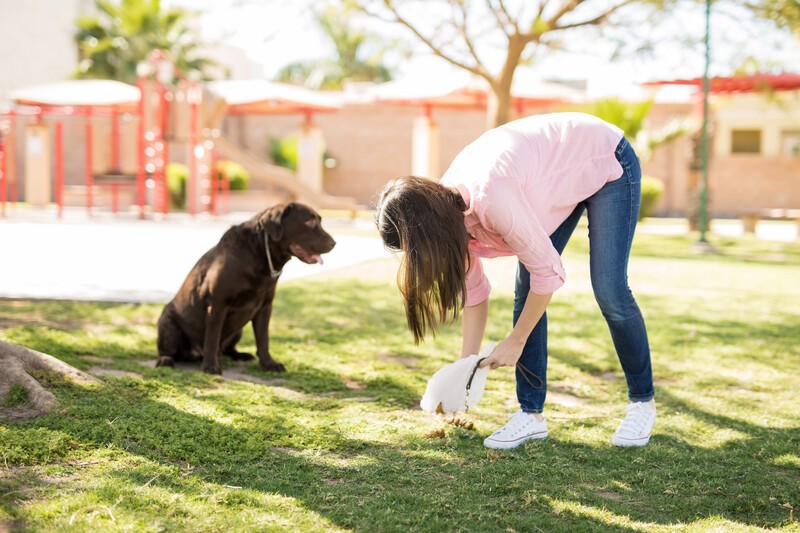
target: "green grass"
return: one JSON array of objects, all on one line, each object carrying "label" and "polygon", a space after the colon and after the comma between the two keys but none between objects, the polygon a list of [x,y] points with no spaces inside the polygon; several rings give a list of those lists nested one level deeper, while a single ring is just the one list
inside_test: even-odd
[{"label": "green grass", "polygon": [[[800,531],[800,416],[797,396],[800,362],[800,245],[768,243],[751,239],[715,239],[719,256],[694,255],[688,252],[692,238],[639,235],[631,263],[631,282],[649,326],[660,418],[650,445],[643,449],[617,449],[608,443],[626,403],[624,380],[609,337],[587,282],[585,245],[578,235],[565,253],[569,284],[556,294],[550,308],[550,399],[567,398],[584,405],[548,402],[549,439],[505,454],[486,450],[481,441],[515,409],[511,370],[492,371],[481,405],[465,416],[475,423],[475,432],[448,424],[416,407],[430,374],[456,357],[460,344],[457,325],[445,328],[436,339],[415,347],[406,329],[390,264],[386,276],[313,278],[280,284],[271,331],[272,354],[290,370],[269,386],[191,372],[147,368],[136,361],[154,358],[158,306],[61,302],[0,301],[2,337],[57,356],[82,370],[96,366],[137,373],[139,377],[103,377],[103,385],[83,387],[49,378],[62,411],[25,422],[0,422],[0,526],[33,530],[240,531],[749,531],[763,528]],[[500,286],[493,295],[488,336],[499,340],[510,323],[512,295]],[[245,372],[264,379],[274,378],[250,364]],[[254,351],[252,334],[247,330],[243,348]],[[426,438],[427,432],[442,428],[445,438]]]}]

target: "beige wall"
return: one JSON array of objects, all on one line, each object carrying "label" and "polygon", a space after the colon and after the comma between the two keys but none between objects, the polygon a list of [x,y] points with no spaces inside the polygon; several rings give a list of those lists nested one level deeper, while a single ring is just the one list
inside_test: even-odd
[{"label": "beige wall", "polygon": [[800,157],[788,157],[780,156],[766,157],[750,154],[734,154],[727,157],[713,159],[709,171],[709,193],[711,212],[717,216],[737,215],[738,210],[750,208],[800,208]]},{"label": "beige wall", "polygon": [[[317,114],[314,119],[325,135],[328,153],[338,161],[337,168],[325,170],[324,189],[330,194],[352,196],[364,205],[371,205],[377,198],[377,194],[391,177],[410,174],[412,165],[412,131],[414,119],[421,115],[421,108],[414,106],[386,105],[349,105],[336,112]],[[261,115],[263,116],[228,117],[223,127],[225,134],[254,153],[267,157],[267,137],[281,137],[298,130],[303,120],[302,115]],[[433,114],[441,135],[441,148],[439,177],[446,169],[460,150],[485,130],[485,110],[434,109]],[[548,112],[551,107],[528,111]]]},{"label": "beige wall", "polygon": [[0,104],[6,102],[6,95],[8,91],[36,84],[63,80],[70,77],[76,70],[78,61],[77,48],[73,40],[75,29],[75,21],[85,5],[94,4],[88,0],[0,0],[0,50],[4,51],[2,61],[2,76],[0,76]]},{"label": "beige wall", "polygon": [[[338,167],[324,171],[324,189],[331,194],[352,196],[365,206],[373,205],[378,192],[390,178],[411,172],[411,134],[414,120],[422,112],[417,107],[382,105],[349,105],[337,112],[317,114],[314,119],[325,135],[328,153],[338,161]],[[711,162],[710,175],[711,208],[713,216],[730,216],[745,208],[800,208],[800,157],[713,153]],[[643,164],[644,174],[663,179],[666,189],[655,214],[684,216],[688,205],[690,145],[689,139],[685,137],[656,150],[652,160]],[[226,136],[266,159],[269,137],[281,137],[296,131],[304,120],[301,114],[227,117],[223,128]],[[433,114],[441,135],[441,175],[459,151],[484,131],[484,112],[479,110],[459,110],[437,109]],[[67,185],[81,185],[84,181],[84,131],[81,118],[65,119],[65,181]],[[674,117],[688,115],[692,110],[690,105],[657,105],[650,114],[648,127],[657,128]],[[172,160],[184,160],[185,147],[175,145],[172,150]],[[554,109],[539,109],[546,113]],[[20,175],[20,186],[25,182]]]}]

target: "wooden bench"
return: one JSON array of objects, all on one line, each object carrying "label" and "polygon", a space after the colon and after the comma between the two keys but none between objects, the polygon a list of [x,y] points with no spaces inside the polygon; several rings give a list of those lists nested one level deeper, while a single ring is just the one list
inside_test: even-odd
[{"label": "wooden bench", "polygon": [[739,217],[742,222],[745,233],[755,233],[756,227],[758,222],[763,219],[778,220],[795,220],[798,226],[798,231],[800,234],[800,209],[748,209],[739,212]]}]

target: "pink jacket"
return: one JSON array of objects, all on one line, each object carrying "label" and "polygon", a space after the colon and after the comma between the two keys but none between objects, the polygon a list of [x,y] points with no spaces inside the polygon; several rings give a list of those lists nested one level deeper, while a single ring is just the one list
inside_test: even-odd
[{"label": "pink jacket", "polygon": [[467,274],[466,306],[476,305],[489,297],[490,287],[479,259],[515,255],[529,271],[531,292],[548,295],[563,285],[566,275],[560,257],[549,238],[580,202],[593,195],[607,183],[621,177],[622,169],[615,155],[616,148],[623,136],[622,130],[593,116],[580,113],[554,113],[533,116],[514,121],[486,132],[459,153],[441,179],[441,183],[459,190],[468,208],[465,214],[465,225],[472,238],[469,245],[471,266]]}]

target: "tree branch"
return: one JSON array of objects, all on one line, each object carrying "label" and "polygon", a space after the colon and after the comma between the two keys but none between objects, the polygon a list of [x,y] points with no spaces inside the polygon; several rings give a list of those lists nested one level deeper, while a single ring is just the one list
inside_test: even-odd
[{"label": "tree branch", "polygon": [[471,38],[470,38],[467,19],[468,17],[465,4],[462,0],[462,2],[457,2],[461,15],[461,25],[455,24],[456,28],[459,28],[470,55],[475,61],[477,68],[487,73],[487,71],[478,55]]},{"label": "tree branch", "polygon": [[633,0],[624,0],[623,2],[607,10],[594,18],[580,22],[572,23],[559,26],[552,26],[550,31],[556,31],[592,25],[596,25],[601,23],[607,19],[611,15],[618,10],[627,5],[633,3]]},{"label": "tree branch", "polygon": [[[473,66],[458,60],[453,57],[448,55],[439,47],[434,44],[431,39],[425,36],[412,24],[406,19],[400,15],[393,3],[389,0],[383,0],[384,4],[395,18],[389,22],[395,22],[404,26],[417,36],[418,39],[424,44],[437,56],[460,68],[468,71],[485,79],[490,80],[491,76],[481,65]],[[364,13],[371,14],[365,8]]]},{"label": "tree branch", "polygon": [[503,0],[497,0],[497,5],[491,0],[486,0],[487,8],[491,11],[498,23],[498,25],[508,38],[510,36],[510,32],[506,29],[509,27],[513,28],[515,33],[519,33],[519,27],[517,21],[512,17]]}]

